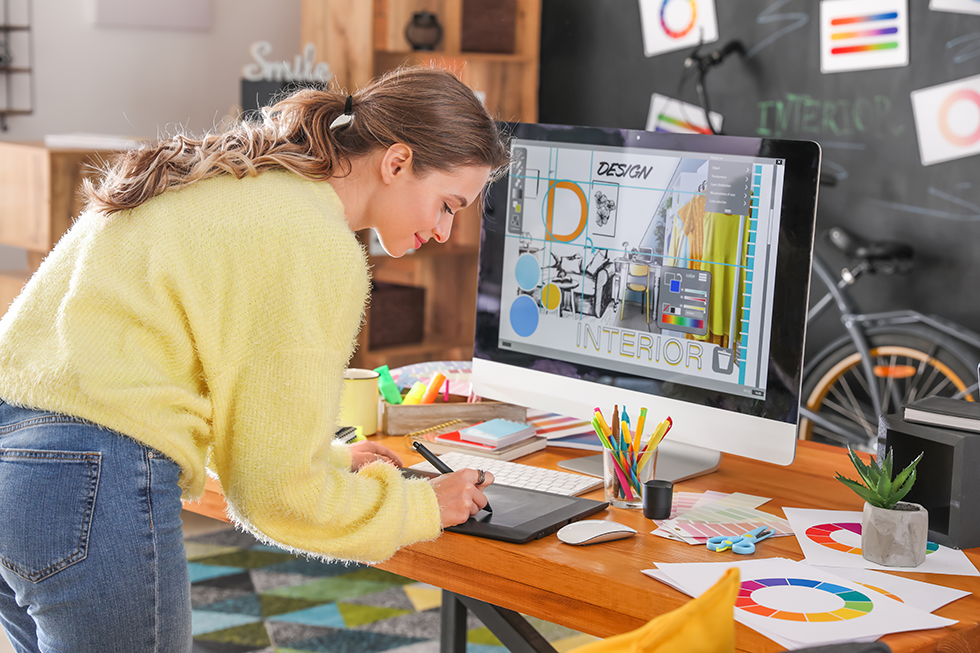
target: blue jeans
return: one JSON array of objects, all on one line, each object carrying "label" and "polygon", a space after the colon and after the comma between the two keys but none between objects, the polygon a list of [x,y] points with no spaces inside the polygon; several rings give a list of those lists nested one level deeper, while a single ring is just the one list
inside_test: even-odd
[{"label": "blue jeans", "polygon": [[125,436],[77,418],[11,406],[0,399],[0,621],[18,653],[188,653],[192,648],[190,586],[182,534],[179,466],[160,453]]}]

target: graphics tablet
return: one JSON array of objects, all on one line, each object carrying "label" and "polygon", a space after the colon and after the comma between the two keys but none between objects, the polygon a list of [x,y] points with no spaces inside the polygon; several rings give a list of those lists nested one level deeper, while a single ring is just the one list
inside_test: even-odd
[{"label": "graphics tablet", "polygon": [[[462,524],[444,529],[451,532],[475,535],[481,537],[515,543],[523,543],[555,533],[566,524],[579,520],[606,509],[609,503],[496,484],[492,484],[483,490],[494,510],[492,515],[482,511]],[[432,478],[434,473],[407,468],[402,470],[403,476]]]}]

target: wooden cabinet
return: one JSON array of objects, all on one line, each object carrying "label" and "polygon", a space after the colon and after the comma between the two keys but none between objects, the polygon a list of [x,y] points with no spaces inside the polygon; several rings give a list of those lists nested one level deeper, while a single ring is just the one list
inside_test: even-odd
[{"label": "wooden cabinet", "polygon": [[40,143],[0,142],[0,243],[27,250],[28,270],[0,270],[0,313],[4,312],[48,252],[70,226],[82,207],[79,191],[83,177],[97,175],[96,167],[103,158],[111,156],[112,152],[69,149],[52,149]]},{"label": "wooden cabinet", "polygon": [[[483,0],[302,0],[302,41],[315,43],[319,58],[329,63],[337,85],[351,90],[364,85],[373,77],[402,64],[436,65],[449,69],[480,94],[491,113],[500,120],[534,122],[537,118],[541,0],[511,0],[516,15],[501,24],[514,29],[514,52],[464,52],[464,21],[472,19],[471,11],[489,3]],[[351,365],[362,367],[397,366],[428,360],[469,360],[472,356],[476,294],[477,261],[480,232],[480,206],[475,206],[457,213],[450,241],[442,245],[431,243],[404,258],[372,257],[373,275],[376,280],[426,287],[425,334],[422,343],[379,349],[372,348],[368,339],[369,328],[362,329],[358,350]],[[444,35],[434,51],[413,51],[404,34],[414,13],[425,10],[436,14]]]}]

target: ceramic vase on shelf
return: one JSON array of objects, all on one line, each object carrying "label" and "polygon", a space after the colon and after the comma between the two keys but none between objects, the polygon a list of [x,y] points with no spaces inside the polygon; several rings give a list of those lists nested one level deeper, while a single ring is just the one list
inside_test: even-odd
[{"label": "ceramic vase on shelf", "polygon": [[919,504],[901,501],[891,510],[877,507],[865,502],[863,511],[861,545],[863,557],[871,562],[890,567],[917,567],[925,561],[928,538],[928,511]]},{"label": "ceramic vase on shelf", "polygon": [[431,51],[442,40],[443,30],[436,15],[428,11],[420,11],[414,13],[405,30],[405,37],[409,44],[416,50]]}]

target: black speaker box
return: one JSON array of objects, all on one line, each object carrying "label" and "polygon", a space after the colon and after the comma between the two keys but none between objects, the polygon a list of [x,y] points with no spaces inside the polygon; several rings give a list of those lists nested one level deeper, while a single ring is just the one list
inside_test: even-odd
[{"label": "black speaker box", "polygon": [[962,549],[980,546],[980,433],[925,425],[905,421],[899,413],[881,417],[879,438],[884,437],[884,445],[894,452],[894,468],[896,475],[921,453],[923,457],[916,469],[916,482],[904,500],[922,504],[929,512],[929,540],[943,545]]}]

